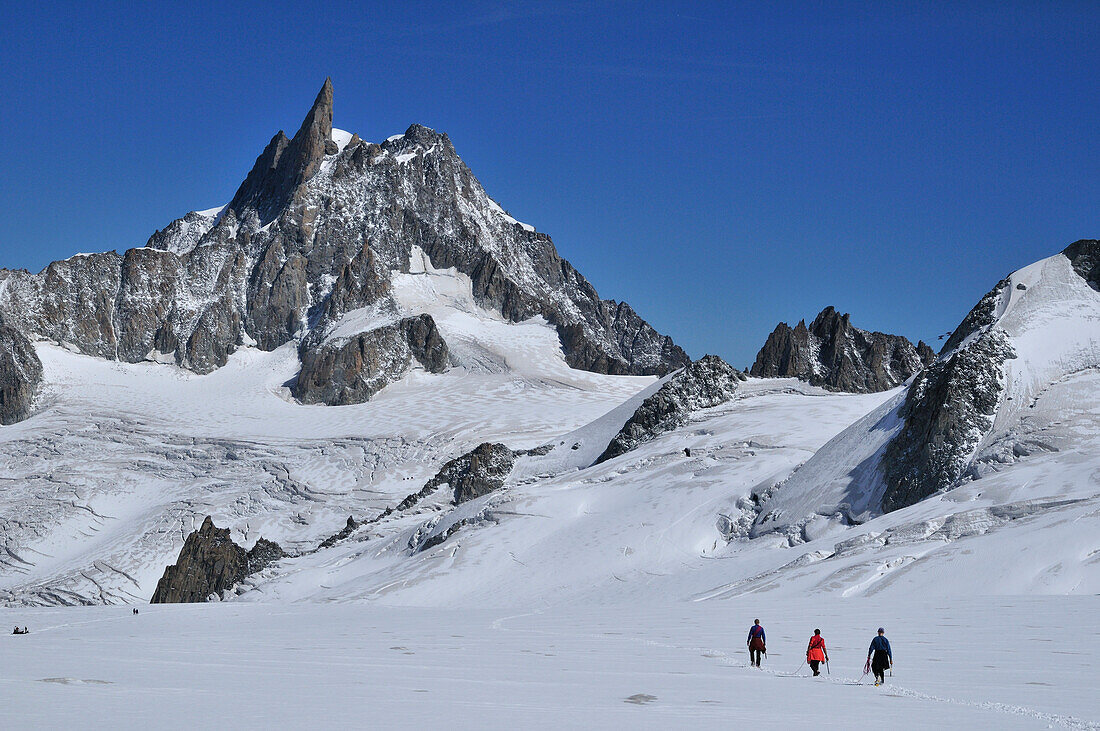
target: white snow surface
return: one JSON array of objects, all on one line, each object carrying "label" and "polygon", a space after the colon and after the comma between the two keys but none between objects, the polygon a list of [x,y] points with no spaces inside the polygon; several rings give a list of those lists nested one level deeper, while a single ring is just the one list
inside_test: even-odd
[{"label": "white snow surface", "polygon": [[[58,726],[81,720],[114,727],[230,720],[243,727],[314,727],[322,722],[414,725],[445,716],[457,727],[693,726],[850,727],[856,719],[908,727],[1098,728],[1100,708],[1091,673],[1100,598],[1100,368],[1096,367],[1097,294],[1055,257],[1017,273],[1028,290],[1009,289],[998,320],[1020,357],[1010,363],[1005,403],[977,455],[988,467],[979,478],[902,510],[878,516],[865,469],[895,429],[902,391],[865,395],[830,393],[791,379],[748,379],[729,403],[693,414],[688,424],[597,466],[592,463],[642,400],[660,386],[655,378],[603,376],[567,368],[554,330],[540,318],[513,325],[476,304],[467,278],[414,250],[408,273],[395,276],[392,300],[347,314],[327,337],[349,337],[390,318],[430,312],[454,355],[443,375],[414,370],[364,404],[337,408],[296,404],[285,387],[299,369],[294,342],[270,353],[244,346],[223,368],[203,377],[166,364],[108,362],[37,342],[47,380],[34,418],[0,430],[0,610],[9,624],[31,625],[31,636],[3,636],[3,728]],[[262,534],[294,554],[248,579],[213,604],[179,607],[41,608],[32,605],[143,603],[205,514],[247,548]],[[351,516],[369,520],[421,488],[443,463],[486,441],[549,452],[521,457],[503,489],[456,507],[447,488],[361,529],[329,549],[312,550]],[[889,629],[899,669],[885,689],[855,686],[871,631],[881,623]],[[792,678],[812,628],[822,627],[838,673],[812,680]],[[768,670],[744,668],[743,633],[755,615],[770,629]],[[786,508],[786,529],[748,538],[759,513]],[[762,508],[752,498],[776,489]]]},{"label": "white snow surface", "polygon": [[[325,343],[338,342],[396,322],[403,318],[424,314],[432,316],[450,351],[452,363],[471,372],[522,375],[538,381],[548,378],[569,381],[577,375],[565,362],[556,330],[540,316],[520,323],[510,323],[497,312],[484,308],[474,300],[471,278],[453,268],[437,269],[420,247],[412,246],[408,273],[391,272],[391,296],[370,306],[353,310],[343,315],[325,335]],[[638,381],[645,384],[655,379],[649,378]]]},{"label": "white snow surface", "polygon": [[207,218],[216,217],[220,216],[228,206],[228,204],[223,204],[225,205],[194,212],[198,215]]},{"label": "white snow surface", "polygon": [[[1100,634],[1077,630],[1096,621],[1096,597],[936,600],[778,602],[765,597],[727,603],[689,604],[670,602],[573,607],[539,605],[519,612],[496,609],[394,608],[373,604],[161,605],[142,608],[138,617],[119,607],[0,610],[0,621],[29,625],[28,636],[0,635],[3,728],[233,728],[237,729],[398,728],[483,728],[755,728],[1096,729],[1100,702],[1091,680]],[[885,622],[896,665],[880,689],[860,675],[873,629]],[[830,655],[829,673],[813,679],[800,663],[813,628],[821,627]],[[743,635],[757,615],[768,632],[768,654],[761,671],[748,667]]]},{"label": "white snow surface", "polygon": [[337,145],[339,151],[341,152],[346,148],[347,144],[352,140],[353,134],[344,130],[332,128],[331,138]]}]

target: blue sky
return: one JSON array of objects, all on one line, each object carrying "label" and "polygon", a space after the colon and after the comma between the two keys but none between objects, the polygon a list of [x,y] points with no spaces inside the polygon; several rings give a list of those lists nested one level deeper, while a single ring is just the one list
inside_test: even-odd
[{"label": "blue sky", "polygon": [[624,299],[696,357],[710,351],[745,367],[778,321],[811,318],[827,304],[851,313],[855,325],[929,340],[950,329],[999,278],[1080,238],[1100,238],[1100,6],[1095,3],[587,3],[362,3],[152,4],[104,9],[89,3],[31,5],[0,0],[0,197],[0,267],[36,269],[73,253],[141,246],[152,232],[187,211],[225,204],[276,129],[295,131],[326,75],[335,83],[335,125],[377,141],[418,122],[446,132],[486,188],[510,213],[552,235],[558,249],[608,297]]}]

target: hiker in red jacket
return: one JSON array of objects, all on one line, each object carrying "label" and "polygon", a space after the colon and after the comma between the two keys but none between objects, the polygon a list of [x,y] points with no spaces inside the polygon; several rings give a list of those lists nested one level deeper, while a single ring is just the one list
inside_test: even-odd
[{"label": "hiker in red jacket", "polygon": [[821,634],[819,629],[814,629],[814,635],[810,638],[807,650],[807,661],[815,677],[819,675],[819,666],[821,662],[828,662],[828,656],[825,642]]},{"label": "hiker in red jacket", "polygon": [[761,656],[766,654],[766,636],[759,619],[755,619],[754,624],[750,629],[748,634],[747,643],[750,654],[750,661],[752,666],[760,668],[761,664]]}]

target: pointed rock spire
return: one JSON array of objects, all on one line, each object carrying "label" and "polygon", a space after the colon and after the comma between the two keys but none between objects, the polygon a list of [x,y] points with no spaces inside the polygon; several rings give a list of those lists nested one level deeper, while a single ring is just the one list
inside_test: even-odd
[{"label": "pointed rock spire", "polygon": [[248,209],[254,209],[263,225],[278,217],[293,199],[298,187],[311,178],[317,171],[327,151],[333,148],[332,139],[333,89],[331,79],[326,79],[311,108],[294,137],[288,140],[282,131],[278,132],[257,160],[253,168],[236,193],[229,207],[241,219]]},{"label": "pointed rock spire", "polygon": [[781,322],[770,335],[751,369],[751,375],[761,377],[796,377],[831,390],[866,393],[887,390],[899,385],[934,359],[931,349],[922,343],[916,348],[906,337],[862,330],[851,325],[849,313],[842,314],[830,305],[822,310],[809,326],[802,319],[793,329]]}]

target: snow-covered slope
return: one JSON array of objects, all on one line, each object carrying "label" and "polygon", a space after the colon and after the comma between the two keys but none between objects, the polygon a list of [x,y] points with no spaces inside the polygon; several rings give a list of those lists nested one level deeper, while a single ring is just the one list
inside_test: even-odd
[{"label": "snow-covered slope", "polygon": [[[486,336],[457,349],[459,363],[441,376],[415,370],[365,404],[345,407],[303,406],[292,401],[287,386],[299,367],[293,343],[270,352],[244,347],[232,356],[225,367],[203,377],[168,364],[109,362],[43,343],[36,346],[44,365],[46,384],[37,416],[0,431],[5,464],[0,502],[0,601],[43,603],[147,601],[165,565],[173,561],[185,537],[208,513],[233,529],[234,539],[251,544],[262,534],[295,551],[309,548],[340,527],[348,515],[371,515],[421,486],[443,462],[490,438],[523,448],[535,447],[600,416],[655,380],[648,377],[601,376],[567,367],[553,329],[537,322],[513,324],[465,299],[436,307],[443,332],[460,344],[479,331]],[[412,276],[422,288],[455,288],[457,274],[424,273]]]},{"label": "snow-covered slope", "polygon": [[[754,530],[759,533],[778,529],[795,536],[807,521],[862,522],[881,511],[913,504],[937,491],[952,488],[964,479],[990,478],[1019,461],[1033,461],[1046,452],[1055,463],[1067,465],[1075,459],[1072,453],[1093,450],[1097,434],[1093,415],[1100,406],[1096,378],[1100,368],[1100,290],[1075,268],[1075,259],[1063,252],[1021,269],[1004,280],[977,305],[952,336],[936,363],[882,408],[852,426],[820,451],[768,500]],[[1048,480],[1012,490],[1012,500],[1041,499],[1062,494],[1061,480]],[[1089,498],[1098,488],[1086,470],[1075,474],[1075,494]]]},{"label": "snow-covered slope", "polygon": [[[1011,279],[1016,295],[995,311],[1018,358],[1007,361],[1004,406],[978,448],[968,482],[884,515],[878,505],[887,487],[876,465],[904,425],[905,390],[863,395],[827,392],[794,379],[752,379],[739,383],[730,402],[692,413],[685,426],[660,434],[620,456],[595,465],[610,440],[662,382],[653,378],[604,376],[568,368],[553,329],[537,320],[513,325],[471,298],[469,279],[454,269],[439,269],[426,259],[394,278],[394,313],[348,312],[361,321],[427,309],[453,346],[455,365],[442,375],[416,370],[360,406],[304,407],[287,397],[298,361],[290,344],[269,353],[244,347],[215,373],[201,377],[170,365],[110,363],[39,343],[48,385],[42,413],[0,433],[12,466],[6,477],[0,586],[7,604],[144,601],[189,532],[209,513],[244,546],[264,535],[295,554],[248,579],[226,598],[251,601],[373,601],[430,606],[501,604],[520,607],[546,601],[651,601],[658,597],[707,600],[770,592],[787,595],[1094,593],[1100,589],[1100,483],[1100,369],[1080,366],[1090,358],[1094,290],[1078,288],[1072,268],[1055,256]],[[487,441],[518,449],[546,448],[519,457],[503,489],[454,506],[446,490],[394,508],[423,487],[443,463]],[[348,514],[367,523],[328,549],[312,550],[343,526]],[[1076,316],[1072,329],[1053,343],[1036,332]],[[1072,306],[1057,305],[1051,291],[1072,294]]]}]

